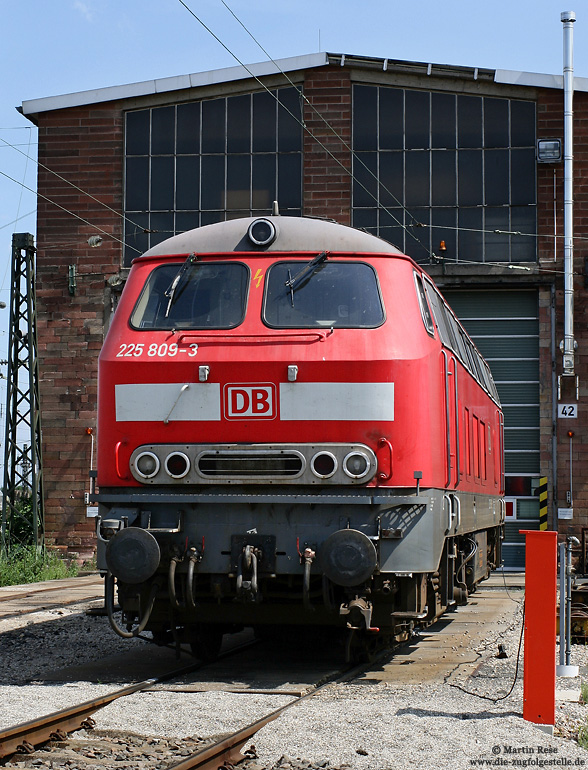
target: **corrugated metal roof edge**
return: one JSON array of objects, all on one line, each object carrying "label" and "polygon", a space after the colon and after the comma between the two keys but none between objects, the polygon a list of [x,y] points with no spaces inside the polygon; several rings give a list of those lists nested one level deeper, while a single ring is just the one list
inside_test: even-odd
[{"label": "corrugated metal roof edge", "polygon": [[[519,72],[499,69],[495,71],[495,83],[555,89],[563,89],[563,75],[557,75],[537,73]],[[574,76],[574,90],[583,92],[588,91],[588,78]]]},{"label": "corrugated metal roof edge", "polygon": [[26,116],[34,115],[39,113],[85,105],[132,98],[205,86],[249,78],[252,74],[257,77],[322,66],[328,64],[328,56],[325,52],[281,59],[231,67],[186,75],[151,80],[124,85],[114,86],[57,96],[47,97],[23,101],[20,111]]},{"label": "corrugated metal roof edge", "polygon": [[[452,74],[457,77],[474,74],[474,79],[478,78],[478,73],[493,74],[495,83],[556,89],[563,89],[563,76],[505,70],[491,70],[432,64],[340,54],[316,53],[271,61],[267,61],[184,75],[146,81],[24,101],[19,109],[25,116],[33,116],[39,113],[78,106],[114,101],[223,83],[249,78],[252,74],[257,77],[323,66],[338,60],[341,65],[370,66],[377,64],[385,70],[394,64],[428,69],[428,74]],[[578,91],[588,91],[588,78],[574,77],[574,88]]]}]

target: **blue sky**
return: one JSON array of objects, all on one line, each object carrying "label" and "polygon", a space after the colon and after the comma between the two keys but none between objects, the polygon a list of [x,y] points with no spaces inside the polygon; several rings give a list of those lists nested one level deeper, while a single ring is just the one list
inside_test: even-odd
[{"label": "blue sky", "polygon": [[[10,257],[12,232],[35,232],[35,194],[24,187],[36,188],[36,129],[14,109],[26,100],[236,65],[235,58],[188,13],[178,0],[20,0],[5,6],[0,62],[3,74],[0,101],[0,210],[0,300],[8,302]],[[576,10],[574,74],[588,78],[588,10],[544,0],[495,0],[485,3],[472,3],[465,0],[402,0],[225,0],[273,59],[323,51],[458,65],[562,74],[562,10]],[[251,63],[268,58],[224,7],[221,0],[184,0],[242,62]],[[0,309],[0,359],[6,356],[8,311]],[[4,392],[0,386],[0,403],[4,402]]]}]

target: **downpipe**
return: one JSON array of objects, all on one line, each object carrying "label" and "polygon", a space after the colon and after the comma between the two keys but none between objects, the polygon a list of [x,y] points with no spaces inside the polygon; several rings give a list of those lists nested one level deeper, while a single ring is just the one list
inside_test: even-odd
[{"label": "downpipe", "polygon": [[573,216],[574,212],[573,199],[573,145],[574,141],[573,128],[573,105],[574,83],[573,54],[573,24],[576,20],[574,11],[565,11],[560,15],[563,26],[563,60],[564,110],[564,338],[560,346],[563,354],[563,377],[575,375],[574,305],[573,264]]}]

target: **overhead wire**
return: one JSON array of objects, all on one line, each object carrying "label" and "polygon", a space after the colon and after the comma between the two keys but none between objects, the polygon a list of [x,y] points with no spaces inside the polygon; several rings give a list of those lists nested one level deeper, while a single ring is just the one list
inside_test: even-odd
[{"label": "overhead wire", "polygon": [[[48,197],[24,184],[19,182],[5,172],[0,170],[0,174],[11,181],[21,185],[25,189],[62,210],[66,213],[78,219],[89,226],[98,231],[110,239],[117,241],[123,246],[127,245],[123,241],[113,234],[108,232],[97,225],[85,219],[76,213],[69,210],[65,207]],[[137,249],[133,249],[139,253],[142,253]]]},{"label": "overhead wire", "polygon": [[[380,188],[396,201],[403,211],[411,217],[412,221],[409,225],[404,224],[397,220],[387,208],[381,205],[377,197],[368,190],[380,208],[388,214],[406,231],[418,240],[407,228],[414,226],[420,226],[456,232],[471,232],[475,233],[538,238],[545,237],[565,238],[557,234],[544,236],[537,233],[524,233],[520,231],[515,231],[495,229],[494,230],[458,227],[443,225],[429,225],[420,223],[394,194],[363,161],[354,150],[312,103],[304,93],[303,89],[298,87],[247,27],[242,20],[238,17],[225,0],[220,1],[237,22],[286,79],[290,85],[298,91],[302,100],[323,122],[351,154],[354,160],[360,163],[363,167],[374,179]],[[480,264],[504,267],[505,263],[494,263],[460,259],[459,264],[479,265]],[[508,263],[507,267],[514,269],[531,270],[528,266],[515,263]],[[548,268],[538,268],[543,272],[564,274],[564,270],[556,270]],[[588,240],[587,236],[573,236],[575,241]],[[429,252],[433,258],[439,258],[433,252]],[[352,180],[357,181],[352,173]]]},{"label": "overhead wire", "polygon": [[[426,224],[419,222],[405,206],[363,161],[353,149],[304,94],[301,88],[295,84],[229,6],[225,0],[221,0],[222,4],[291,85],[297,90],[305,104],[318,116],[334,135],[351,154],[353,159],[359,163],[375,180],[381,189],[394,199],[412,221],[408,224],[401,223],[388,208],[379,202],[379,198],[361,182],[350,169],[334,156],[310,130],[303,119],[301,120],[289,110],[267,86],[252,71],[188,5],[184,0],[177,0],[213,38],[247,71],[250,76],[258,82],[303,129],[313,140],[317,142],[344,171],[357,184],[374,199],[379,208],[385,212],[410,236],[421,246],[434,261],[443,261],[447,264],[452,264],[424,245],[409,228],[418,227],[456,232],[473,232],[481,234],[539,238],[564,238],[556,234],[525,233],[512,230],[466,228],[455,226]],[[530,267],[516,263],[493,263],[459,259],[454,264],[491,265],[526,270]],[[532,268],[539,272],[558,273],[562,271],[539,267]],[[586,236],[574,236],[574,240],[588,240]]]},{"label": "overhead wire", "polygon": [[[412,220],[408,225],[400,222],[388,208],[380,203],[377,196],[362,183],[324,144],[288,107],[278,100],[277,95],[260,80],[252,71],[183,0],[177,0],[194,18],[278,103],[343,170],[357,184],[374,199],[378,206],[384,211],[434,260],[444,260],[424,245],[410,229],[415,226],[459,232],[474,232],[482,234],[498,234],[523,237],[559,237],[563,236],[511,231],[479,229],[427,224],[419,222],[401,202],[363,161],[346,141],[311,102],[303,92],[280,67],[263,46],[255,37],[224,0],[221,0],[222,4],[291,85],[295,87],[304,102],[351,154],[354,159],[376,180],[382,190],[389,194]],[[5,146],[11,147],[33,162],[119,217],[138,228],[142,232],[155,232],[135,222],[129,217],[114,209],[49,167],[22,151],[15,145],[0,137]],[[55,205],[65,212],[136,252],[141,254],[140,250],[128,244],[59,204],[47,196],[37,194],[42,198]],[[471,260],[456,260],[456,264],[488,265],[505,266],[504,262],[493,263]],[[514,269],[531,269],[524,265],[508,263]],[[533,267],[542,272],[558,273],[562,271]],[[17,184],[21,183],[0,170],[0,173]],[[587,236],[574,236],[574,240],[588,240]],[[26,185],[21,184],[21,198],[23,189],[31,190]],[[18,127],[29,131],[29,127]],[[444,264],[453,264],[446,260]]]},{"label": "overhead wire", "polygon": [[[138,228],[142,232],[153,232],[144,228],[144,226],[140,225],[83,189],[57,172],[21,150],[15,145],[0,137],[0,141],[6,146],[14,149],[26,158],[25,171],[29,160],[33,161],[37,165],[52,174],[78,191],[91,199],[125,221],[126,221]],[[96,229],[108,238],[117,241],[126,248],[133,250],[139,255],[143,252],[89,221],[58,203],[53,199],[29,188],[24,183],[20,183],[9,175],[0,170],[1,174],[10,180],[21,186],[21,195],[19,201],[19,209],[22,196],[22,190],[25,189],[33,193],[59,208],[68,214],[88,225]],[[45,249],[50,250],[54,248],[60,248],[63,246],[55,243]],[[6,276],[6,270],[2,282],[2,289]],[[9,226],[15,223],[18,218],[11,223],[2,227]],[[25,129],[30,131],[29,127],[20,127]],[[29,152],[31,144],[29,143]]]},{"label": "overhead wire", "polygon": [[[246,71],[302,128],[327,154],[331,159],[335,161],[354,182],[364,189],[393,220],[406,231],[429,256],[436,256],[411,232],[407,228],[408,226],[401,222],[385,207],[381,205],[371,191],[354,175],[353,171],[346,167],[344,163],[310,130],[305,121],[299,118],[284,104],[279,102],[278,96],[245,64],[183,0],[177,0],[194,18]],[[320,117],[325,121],[335,136],[344,141],[322,116]],[[280,69],[272,58],[272,60],[280,72]],[[415,220],[416,225],[422,224]]]},{"label": "overhead wire", "polygon": [[116,210],[101,200],[77,185],[73,182],[39,161],[31,157],[14,145],[0,137],[0,141],[6,145],[14,149],[29,160],[31,160],[41,168],[52,174],[62,181],[71,186],[79,192],[86,196],[120,218],[145,232],[145,228],[134,221],[129,217]]},{"label": "overhead wire", "polygon": [[36,209],[31,211],[24,215],[22,215],[18,217],[3,225],[0,225],[0,230],[5,229],[9,227],[13,227],[16,223],[16,222],[26,218],[36,213]]},{"label": "overhead wire", "polygon": [[21,142],[17,143],[13,143],[9,145],[12,147],[19,147],[28,146],[26,147],[38,146],[38,142],[25,142],[19,143]]},{"label": "overhead wire", "polygon": [[[396,223],[404,228],[421,224],[391,190],[387,187],[358,155],[349,144],[307,97],[302,88],[299,88],[271,56],[268,52],[230,7],[225,0],[220,0],[224,6],[243,29],[286,79],[290,85],[298,91],[301,99],[325,125],[351,154],[352,158],[358,162],[374,179],[382,190],[388,194],[403,210],[412,220],[409,226],[400,222],[386,207],[381,205],[377,197],[372,195],[378,204]],[[352,173],[352,180],[357,181]]]},{"label": "overhead wire", "polygon": [[[20,189],[20,193],[17,207],[16,216],[13,222],[13,226],[20,220],[20,211],[24,188],[24,182],[26,178],[28,167],[28,159],[25,163],[23,175],[23,184]],[[0,291],[4,290],[10,264],[11,262],[7,261],[0,286]],[[29,144],[28,150],[30,151],[30,143],[32,136],[32,129],[29,127],[24,127],[28,130]]]}]

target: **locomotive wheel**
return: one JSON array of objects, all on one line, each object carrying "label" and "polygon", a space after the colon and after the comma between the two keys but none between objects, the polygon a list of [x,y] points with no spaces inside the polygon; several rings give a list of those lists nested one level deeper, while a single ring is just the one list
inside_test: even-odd
[{"label": "locomotive wheel", "polygon": [[173,634],[170,629],[158,628],[150,628],[153,638],[153,643],[158,646],[165,646],[173,644],[174,640]]},{"label": "locomotive wheel", "polygon": [[384,647],[384,640],[379,638],[379,635],[374,635],[358,629],[349,629],[345,644],[345,663],[352,665],[358,665],[372,662],[377,654]]},{"label": "locomotive wheel", "polygon": [[467,587],[463,586],[454,586],[454,598],[457,604],[458,605],[463,606],[468,603],[468,591]]},{"label": "locomotive wheel", "polygon": [[204,662],[210,662],[216,660],[220,652],[223,638],[223,632],[220,626],[202,624],[198,626],[190,628],[190,647],[193,655]]}]

